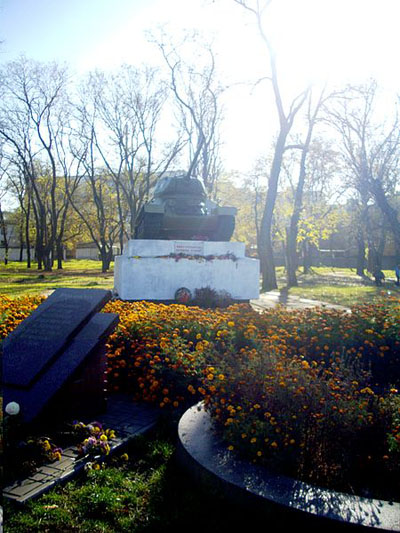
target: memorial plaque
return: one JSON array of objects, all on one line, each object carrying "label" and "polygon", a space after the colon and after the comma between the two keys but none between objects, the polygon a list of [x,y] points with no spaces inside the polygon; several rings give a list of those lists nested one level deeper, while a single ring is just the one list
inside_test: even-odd
[{"label": "memorial plaque", "polygon": [[[63,390],[74,380],[74,388],[67,390],[59,415],[65,415],[69,404],[79,407],[79,402],[100,408],[105,400],[104,388],[106,363],[104,341],[118,323],[118,314],[96,313],[111,297],[111,292],[97,289],[58,289],[50,296],[3,341],[4,372],[3,387],[4,405],[10,402],[16,402],[20,405],[22,418],[26,422],[31,422],[46,406],[51,412],[51,403],[58,396],[62,397]],[[88,401],[84,402],[86,394]]]},{"label": "memorial plaque", "polygon": [[93,313],[101,308],[111,296],[110,291],[96,289],[92,290],[76,289],[58,289],[50,296],[4,340],[3,347],[4,352],[3,375],[3,383],[21,387],[29,387],[40,375],[51,362],[68,344],[73,336],[88,320]]},{"label": "memorial plaque", "polygon": [[[71,408],[86,402],[85,395],[88,398],[91,406],[98,401],[99,405],[103,402],[105,359],[96,362],[94,355],[102,355],[98,350],[103,347],[105,338],[112,332],[118,321],[118,315],[107,313],[97,313],[77,335],[66,350],[28,390],[5,385],[3,391],[5,402],[16,401],[21,407],[24,421],[29,421],[35,418],[56,394],[69,397],[68,414],[70,414]],[[84,364],[87,359],[93,366],[91,374],[96,374],[97,390],[85,390],[85,379],[79,380],[84,371],[89,374],[87,365]],[[74,383],[74,394],[63,393],[63,388],[67,389],[74,380],[83,382],[79,389]],[[57,408],[60,415],[67,414],[65,409],[61,413],[59,402]],[[54,411],[57,407],[51,407],[48,411]]]},{"label": "memorial plaque", "polygon": [[204,255],[204,241],[176,241],[174,245],[174,250],[175,254],[198,255]]}]

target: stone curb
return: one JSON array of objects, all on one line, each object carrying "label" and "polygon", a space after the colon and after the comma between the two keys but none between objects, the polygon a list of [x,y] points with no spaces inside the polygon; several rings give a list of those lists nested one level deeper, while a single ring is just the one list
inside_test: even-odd
[{"label": "stone curb", "polygon": [[181,418],[178,426],[179,448],[178,456],[182,465],[201,481],[205,480],[233,501],[246,506],[246,512],[268,512],[271,522],[275,516],[281,526],[286,519],[291,529],[304,525],[307,531],[345,531],[349,529],[359,531],[373,531],[400,532],[400,503],[368,498],[324,489],[284,476],[276,475],[264,468],[240,459],[234,452],[228,451],[226,446],[214,434],[210,415],[205,411],[200,403],[187,410]]}]

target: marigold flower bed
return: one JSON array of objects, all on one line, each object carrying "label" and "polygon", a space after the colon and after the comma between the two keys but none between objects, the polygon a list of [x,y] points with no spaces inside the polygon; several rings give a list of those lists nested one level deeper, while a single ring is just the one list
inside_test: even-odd
[{"label": "marigold flower bed", "polygon": [[[353,307],[352,313],[317,308],[301,311],[289,311],[279,307],[259,314],[246,304],[235,305],[223,310],[210,310],[180,305],[166,305],[143,302],[132,303],[119,301],[109,302],[103,311],[119,313],[121,324],[108,340],[108,382],[111,390],[130,392],[135,400],[154,402],[167,409],[180,410],[203,399],[229,449],[235,449],[252,461],[259,462],[288,475],[335,489],[398,500],[400,485],[400,334],[400,303],[394,300],[388,304]],[[7,327],[1,330],[3,335],[15,325],[12,317],[19,307],[1,301],[0,309],[7,316]],[[39,302],[32,300],[32,309]]]}]

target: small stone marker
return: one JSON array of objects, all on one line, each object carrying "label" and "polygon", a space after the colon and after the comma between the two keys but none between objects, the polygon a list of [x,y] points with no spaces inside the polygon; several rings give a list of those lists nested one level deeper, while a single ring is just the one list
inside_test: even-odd
[{"label": "small stone marker", "polygon": [[104,343],[105,338],[112,332],[118,321],[117,314],[97,313],[111,297],[111,292],[99,289],[68,289],[63,288],[55,291],[3,341],[3,390],[5,407],[11,402],[17,402],[21,408],[21,417],[24,422],[30,422],[46,407],[50,407],[55,398],[64,398],[63,405],[65,409],[78,403],[84,407],[101,408],[104,401],[104,374],[106,365]]}]

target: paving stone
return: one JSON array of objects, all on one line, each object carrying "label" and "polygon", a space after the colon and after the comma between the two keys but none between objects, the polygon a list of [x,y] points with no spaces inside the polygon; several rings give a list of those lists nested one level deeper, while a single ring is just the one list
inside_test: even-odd
[{"label": "paving stone", "polygon": [[[61,460],[42,466],[27,479],[21,482],[17,482],[4,489],[3,495],[7,498],[23,504],[30,499],[39,496],[60,482],[65,482],[80,472],[91,459],[79,457],[78,450],[74,445],[63,450]],[[98,416],[97,420],[105,426],[116,430],[116,438],[110,441],[110,453],[112,454],[125,445],[134,437],[143,434],[154,427],[157,422],[160,410],[151,406],[133,404],[130,398],[125,400],[119,399],[114,401],[112,397],[108,403],[107,413]]]},{"label": "paving stone", "polygon": [[49,477],[48,474],[41,472],[40,473],[39,471],[32,475],[31,475],[29,479],[32,479],[36,481],[41,481],[48,480]]},{"label": "paving stone", "polygon": [[74,458],[66,456],[64,458],[63,455],[61,460],[57,462],[57,465],[58,469],[65,470],[69,468],[75,464],[76,462],[76,460]]},{"label": "paving stone", "polygon": [[62,453],[62,456],[74,458],[77,458],[79,454],[78,449],[75,447],[70,447],[65,449],[64,449]]},{"label": "paving stone", "polygon": [[16,498],[18,499],[27,495],[31,493],[35,493],[39,488],[43,482],[31,479],[27,479],[5,488],[3,494],[5,496],[12,495],[14,499]]}]

